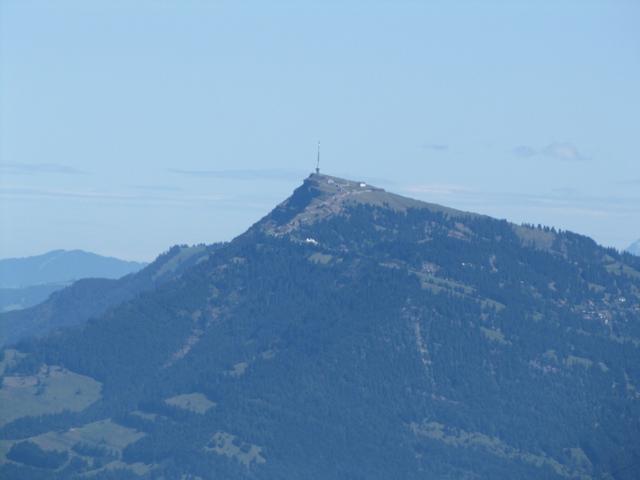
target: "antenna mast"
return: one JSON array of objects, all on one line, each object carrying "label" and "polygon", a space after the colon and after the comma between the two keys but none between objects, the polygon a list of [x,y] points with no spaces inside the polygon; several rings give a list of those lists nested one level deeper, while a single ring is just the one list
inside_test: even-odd
[{"label": "antenna mast", "polygon": [[320,173],[319,163],[320,165],[320,143],[318,140],[317,153],[317,162],[315,171],[317,175],[318,174]]}]

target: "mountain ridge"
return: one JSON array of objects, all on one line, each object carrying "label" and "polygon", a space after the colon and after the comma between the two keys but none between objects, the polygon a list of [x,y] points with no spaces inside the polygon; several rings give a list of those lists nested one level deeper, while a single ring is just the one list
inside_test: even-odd
[{"label": "mountain ridge", "polygon": [[627,251],[632,254],[640,256],[640,240],[637,240],[637,241],[631,244],[626,250]]},{"label": "mountain ridge", "polygon": [[38,255],[25,257],[0,259],[0,287],[11,288],[58,283],[71,282],[80,278],[117,278],[138,270],[146,265],[145,263],[121,260],[114,257],[108,257],[81,250],[67,250],[57,249]]},{"label": "mountain ridge", "polygon": [[31,336],[42,336],[58,328],[79,325],[91,318],[103,314],[106,310],[175,278],[191,265],[201,261],[214,251],[221,244],[213,244],[208,247],[200,246],[174,246],[141,270],[117,279],[101,278],[89,278],[80,280],[67,287],[53,292],[46,301],[28,308],[0,313],[0,346],[9,344]]},{"label": "mountain ridge", "polygon": [[[40,417],[26,415],[16,407],[10,420],[0,421],[0,452],[6,452],[0,471],[7,478],[74,478],[90,472],[100,478],[168,478],[292,479],[485,478],[562,479],[633,478],[632,466],[640,459],[640,392],[640,258],[601,247],[585,236],[545,228],[516,226],[502,220],[423,207],[393,208],[385,204],[388,193],[372,189],[373,201],[354,193],[323,192],[322,177],[304,183],[292,196],[244,233],[176,276],[80,325],[4,350],[2,397],[10,406],[20,391]],[[83,385],[69,390],[73,411],[56,410],[50,394],[59,378]],[[46,453],[54,446],[69,457],[66,465]],[[43,470],[42,455],[58,467]],[[359,181],[347,186],[360,193]]]},{"label": "mountain ridge", "polygon": [[323,174],[313,173],[306,178],[301,186],[296,189],[290,197],[275,207],[273,211],[255,224],[266,231],[276,235],[281,235],[295,230],[297,226],[314,223],[334,214],[338,214],[350,206],[359,205],[383,206],[398,211],[405,211],[411,208],[425,208],[454,215],[463,216],[478,215],[472,213],[460,211],[439,205],[425,202],[385,191],[384,189],[366,183]]}]

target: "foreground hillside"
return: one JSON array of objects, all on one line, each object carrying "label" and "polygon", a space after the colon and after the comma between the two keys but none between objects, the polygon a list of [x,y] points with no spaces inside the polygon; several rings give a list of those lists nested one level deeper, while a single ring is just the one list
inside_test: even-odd
[{"label": "foreground hillside", "polygon": [[16,478],[317,479],[462,478],[511,479],[636,478],[640,445],[640,258],[600,247],[587,237],[542,228],[522,227],[397,196],[367,185],[313,174],[291,197],[245,233],[171,279],[78,326],[36,340],[24,341],[3,351],[0,429],[0,478]]}]

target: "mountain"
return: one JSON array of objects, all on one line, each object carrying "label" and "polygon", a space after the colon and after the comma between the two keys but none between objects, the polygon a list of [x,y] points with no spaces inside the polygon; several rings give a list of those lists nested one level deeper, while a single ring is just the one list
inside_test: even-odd
[{"label": "mountain", "polygon": [[626,251],[635,255],[636,255],[640,256],[640,240],[638,240],[630,245],[627,249]]},{"label": "mountain", "polygon": [[[184,270],[198,262],[206,259],[209,254],[219,248],[220,244],[215,244],[207,247],[203,245],[190,247],[184,246],[175,246],[139,272],[129,274],[119,279],[97,278],[82,279],[68,287],[56,292],[45,301],[30,308],[0,313],[0,346],[31,336],[41,336],[57,328],[82,324],[90,318],[99,316],[109,309],[161,284],[178,277]],[[37,287],[27,287],[32,290]]]},{"label": "mountain", "polygon": [[0,259],[0,288],[14,288],[37,285],[71,282],[78,279],[94,277],[105,278],[118,278],[141,269],[145,264],[140,262],[126,261],[111,257],[107,257],[80,250],[55,250],[44,254],[31,257]]},{"label": "mountain", "polygon": [[55,283],[51,284],[36,285],[18,288],[0,288],[0,313],[10,311],[23,309],[40,303],[48,298],[52,293],[68,286],[68,283]]},{"label": "mountain", "polygon": [[79,250],[68,251],[62,250],[57,250],[31,257],[0,259],[0,312],[25,308],[39,303],[47,299],[50,294],[67,286],[75,280],[83,278],[95,277],[102,278],[118,278],[141,269],[146,264],[106,257]]},{"label": "mountain", "polygon": [[554,229],[523,226],[401,197],[363,183],[312,174],[291,196],[243,234],[186,268],[180,275],[139,294],[74,327],[57,330],[43,338],[23,341],[3,351],[0,421],[0,477],[10,479],[140,479],[391,479],[630,479],[637,477],[640,449],[640,258],[599,246],[587,237]]}]

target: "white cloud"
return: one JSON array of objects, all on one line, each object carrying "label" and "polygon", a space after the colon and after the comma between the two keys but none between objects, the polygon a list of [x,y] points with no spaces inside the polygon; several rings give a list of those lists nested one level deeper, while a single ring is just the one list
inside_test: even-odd
[{"label": "white cloud", "polygon": [[588,157],[581,152],[579,150],[576,146],[568,142],[554,142],[540,148],[524,145],[516,146],[513,151],[516,156],[523,158],[529,158],[538,156],[545,157],[567,162],[579,162],[588,160]]}]

